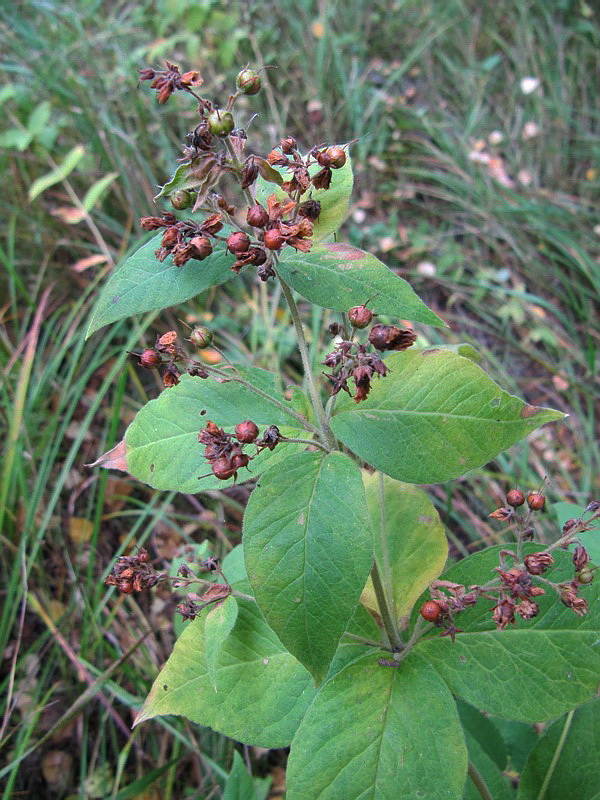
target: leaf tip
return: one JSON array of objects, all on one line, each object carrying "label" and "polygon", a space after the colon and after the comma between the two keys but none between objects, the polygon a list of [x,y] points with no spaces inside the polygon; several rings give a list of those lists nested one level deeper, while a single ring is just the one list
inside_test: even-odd
[{"label": "leaf tip", "polygon": [[128,467],[126,457],[126,443],[124,438],[113,448],[99,457],[95,462],[83,465],[89,468],[100,467],[119,470],[124,472],[128,472]]}]

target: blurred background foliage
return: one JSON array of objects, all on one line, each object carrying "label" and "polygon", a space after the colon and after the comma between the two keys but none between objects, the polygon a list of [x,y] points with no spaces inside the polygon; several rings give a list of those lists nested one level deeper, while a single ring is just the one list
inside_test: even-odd
[{"label": "blurred background foliage", "polygon": [[[183,96],[162,107],[137,85],[137,68],[169,60],[202,73],[205,96],[225,102],[239,67],[268,65],[263,93],[240,104],[238,115],[256,152],[266,152],[286,133],[304,145],[351,141],[356,180],[351,210],[340,237],[373,252],[406,279],[450,325],[448,330],[419,329],[421,342],[472,343],[497,382],[536,404],[553,406],[571,414],[564,424],[544,428],[482,470],[431,491],[453,544],[453,557],[511,537],[486,517],[512,485],[536,489],[547,477],[548,500],[584,505],[598,490],[597,440],[600,133],[600,23],[598,7],[583,0],[499,0],[495,4],[461,0],[218,2],[214,0],[77,0],[32,0],[4,5],[0,27],[0,167],[2,171],[0,264],[0,424],[3,458],[0,479],[1,592],[0,631],[1,668],[0,785],[3,797],[162,798],[221,797],[235,744],[181,720],[158,720],[129,735],[132,715],[173,645],[173,599],[167,594],[121,598],[102,583],[114,556],[146,543],[158,565],[173,559],[182,547],[208,539],[210,550],[220,556],[238,542],[247,487],[195,497],[156,493],[121,476],[84,467],[119,440],[136,410],[161,390],[153,374],[142,373],[128,353],[153,342],[157,333],[195,321],[210,324],[227,355],[251,363],[278,362],[292,381],[299,375],[291,337],[272,342],[263,288],[241,277],[172,312],[119,323],[84,342],[85,329],[99,287],[115,264],[142,241],[137,218],[153,212],[156,188],[168,178],[196,113]],[[282,796],[285,754],[245,750],[256,776],[272,778],[271,797]],[[330,312],[312,309],[309,333],[316,366],[326,351]],[[554,537],[557,524],[550,501],[539,535]],[[269,783],[258,782],[257,797],[265,795]]]}]

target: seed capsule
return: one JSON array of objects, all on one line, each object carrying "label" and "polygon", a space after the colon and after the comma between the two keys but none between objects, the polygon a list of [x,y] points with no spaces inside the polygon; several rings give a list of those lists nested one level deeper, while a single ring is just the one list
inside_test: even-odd
[{"label": "seed capsule", "polygon": [[159,352],[154,349],[150,348],[143,351],[139,358],[140,365],[147,369],[154,369],[162,364],[162,358]]},{"label": "seed capsule", "polygon": [[281,248],[285,242],[285,239],[283,235],[277,228],[273,228],[266,231],[264,235],[264,243],[267,248],[271,250],[277,250]]},{"label": "seed capsule", "polygon": [[228,236],[226,243],[229,251],[235,254],[246,253],[250,246],[250,239],[247,234],[241,231],[236,231]]},{"label": "seed capsule", "polygon": [[236,81],[237,88],[243,93],[247,95],[255,95],[260,91],[262,84],[261,78],[257,71],[250,69],[243,69],[238,75]]},{"label": "seed capsule", "polygon": [[239,442],[244,443],[253,443],[259,434],[259,430],[255,423],[250,420],[246,420],[235,425],[235,435]]},{"label": "seed capsule", "polygon": [[223,456],[216,459],[212,464],[212,470],[214,475],[221,480],[226,480],[236,474],[236,468],[233,464],[230,458],[226,456]]},{"label": "seed capsule", "polygon": [[527,495],[527,503],[530,509],[534,511],[542,510],[545,505],[545,499],[544,495],[538,492],[532,492]]},{"label": "seed capsule", "polygon": [[170,195],[170,200],[173,207],[177,210],[183,210],[189,208],[193,202],[192,194],[186,190],[177,190]]},{"label": "seed capsule", "polygon": [[511,489],[507,494],[507,503],[514,508],[521,506],[525,501],[525,497],[523,492],[519,489]]},{"label": "seed capsule", "polygon": [[371,323],[373,316],[373,312],[368,309],[365,305],[354,307],[348,311],[348,318],[353,327],[359,329],[363,329]]},{"label": "seed capsule", "polygon": [[229,135],[235,126],[233,115],[227,111],[222,111],[215,109],[208,115],[207,122],[209,131],[214,135],[223,137]]},{"label": "seed capsule", "polygon": [[265,208],[261,204],[257,203],[257,204],[249,208],[246,217],[248,224],[254,227],[264,228],[269,220],[269,215]]},{"label": "seed capsule", "polygon": [[329,166],[335,169],[341,168],[345,165],[347,158],[345,150],[339,146],[335,146],[328,148],[327,155],[329,156],[330,162]]},{"label": "seed capsule", "polygon": [[428,601],[423,604],[420,610],[421,616],[428,621],[432,622],[436,620],[440,617],[441,613],[441,608],[437,602],[433,601]]},{"label": "seed capsule", "polygon": [[195,327],[190,334],[190,341],[199,349],[209,347],[213,340],[213,335],[211,330],[206,327]]}]

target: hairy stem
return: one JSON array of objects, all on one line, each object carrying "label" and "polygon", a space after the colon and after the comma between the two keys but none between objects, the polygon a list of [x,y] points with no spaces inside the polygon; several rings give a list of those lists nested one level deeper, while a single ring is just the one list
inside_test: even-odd
[{"label": "hairy stem", "polygon": [[283,293],[289,308],[294,326],[308,389],[312,404],[320,426],[323,442],[330,451],[335,449],[335,440],[327,419],[322,401],[315,384],[312,371],[304,330],[297,306],[294,299],[290,288],[282,278],[278,276]]},{"label": "hairy stem", "polygon": [[371,576],[373,583],[379,611],[382,619],[385,631],[392,647],[397,650],[402,650],[404,645],[396,624],[393,613],[393,609],[388,602],[387,596],[377,562],[375,560],[371,572]]},{"label": "hairy stem", "polygon": [[494,800],[493,796],[489,790],[483,778],[477,769],[471,761],[468,762],[468,774],[475,787],[483,800]]}]

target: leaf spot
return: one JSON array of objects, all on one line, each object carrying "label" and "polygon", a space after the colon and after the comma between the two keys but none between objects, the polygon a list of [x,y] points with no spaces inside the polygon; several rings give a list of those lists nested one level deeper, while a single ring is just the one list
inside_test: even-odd
[{"label": "leaf spot", "polygon": [[153,463],[151,463],[149,469],[151,473],[153,473],[155,468],[155,464]]},{"label": "leaf spot", "polygon": [[490,405],[492,408],[500,406],[501,402],[501,398],[500,397],[496,397],[491,400]]},{"label": "leaf spot", "polygon": [[299,516],[297,521],[298,525],[303,526],[305,522],[305,516],[303,511]]},{"label": "leaf spot", "polygon": [[462,655],[459,656],[459,661],[462,663],[467,663],[467,659],[466,656]]},{"label": "leaf spot", "polygon": [[267,664],[268,666],[269,660],[268,658],[264,658],[263,660],[263,664],[266,666]]},{"label": "leaf spot", "polygon": [[295,603],[300,603],[301,601],[301,597],[295,597],[294,600]]},{"label": "leaf spot", "polygon": [[114,304],[118,303],[120,299],[120,295],[116,294],[111,299],[112,304]]},{"label": "leaf spot", "polygon": [[201,417],[202,416],[206,414],[207,413],[206,409],[202,409],[200,412]]},{"label": "leaf spot", "polygon": [[523,408],[521,412],[521,418],[528,418],[536,415],[539,411],[538,407],[527,404]]},{"label": "leaf spot", "polygon": [[427,515],[420,515],[418,519],[418,522],[424,524],[432,524],[432,520],[431,516]]}]

